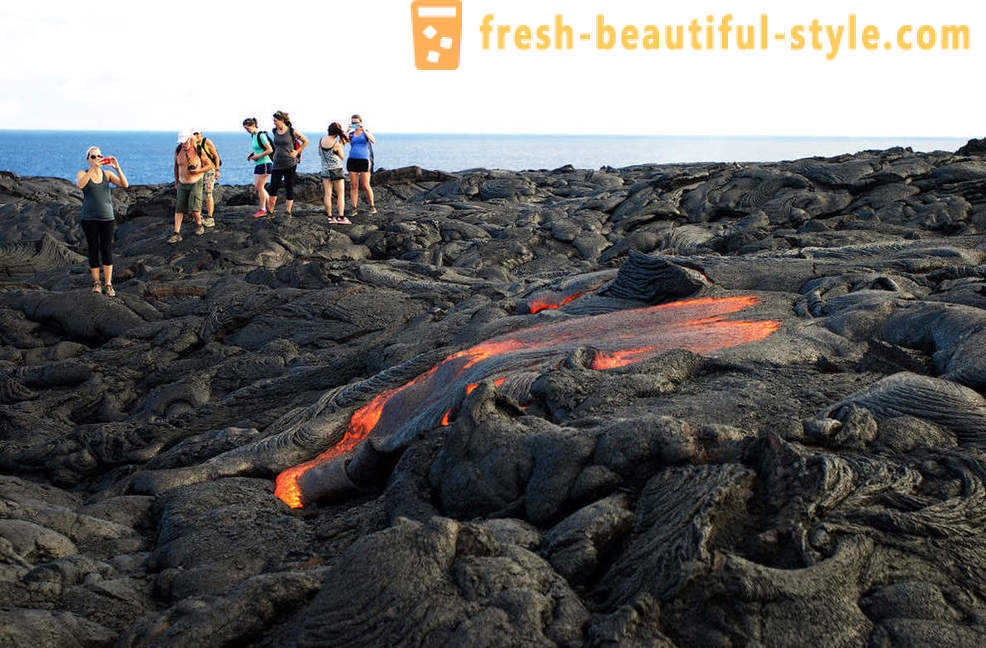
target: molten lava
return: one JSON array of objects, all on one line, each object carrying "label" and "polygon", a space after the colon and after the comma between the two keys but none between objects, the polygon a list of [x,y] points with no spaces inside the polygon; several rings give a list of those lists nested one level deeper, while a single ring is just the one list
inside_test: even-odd
[{"label": "molten lava", "polygon": [[575,293],[564,298],[560,301],[556,303],[549,302],[537,299],[533,299],[528,305],[530,314],[534,314],[546,309],[557,309],[567,304],[581,296],[584,293]]},{"label": "molten lava", "polygon": [[314,459],[283,471],[277,478],[275,494],[294,509],[307,503],[297,479],[313,466],[347,454],[371,434],[379,439],[398,434],[413,434],[437,425],[448,425],[452,411],[481,382],[498,375],[493,384],[501,385],[512,372],[537,371],[560,365],[576,349],[587,346],[596,350],[590,367],[599,370],[621,367],[643,361],[670,349],[681,348],[698,353],[706,353],[766,338],[779,328],[780,323],[773,321],[731,321],[724,316],[758,304],[756,296],[693,299],[645,308],[570,319],[518,331],[489,340],[450,355],[436,366],[398,388],[384,391],[354,413],[341,440]]},{"label": "molten lava", "polygon": [[[478,383],[471,383],[466,386],[465,394],[467,395],[471,393],[477,386],[478,388]],[[502,377],[494,380],[494,386],[500,386],[506,381],[506,377]]]},{"label": "molten lava", "polygon": [[639,361],[655,348],[652,346],[640,347],[642,348],[621,350],[610,353],[600,351],[596,355],[591,363],[592,369],[601,370],[622,367]]},{"label": "molten lava", "polygon": [[[292,467],[280,473],[276,479],[275,495],[292,508],[299,508],[303,506],[301,493],[297,480],[308,469],[323,462],[343,455],[354,449],[376,426],[384,406],[392,395],[399,390],[386,390],[371,400],[369,404],[357,410],[352,416],[344,437],[335,445],[311,460]],[[423,377],[429,374],[422,374]]]}]

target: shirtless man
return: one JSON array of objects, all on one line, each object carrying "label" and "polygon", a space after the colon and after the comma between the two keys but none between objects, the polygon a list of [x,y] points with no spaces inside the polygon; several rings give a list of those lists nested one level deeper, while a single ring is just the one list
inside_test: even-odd
[{"label": "shirtless man", "polygon": [[202,235],[204,231],[201,215],[203,184],[203,178],[207,171],[215,169],[207,156],[199,156],[196,150],[195,143],[189,131],[183,130],[178,134],[177,145],[174,156],[174,173],[177,196],[174,223],[174,233],[167,239],[167,243],[179,243],[182,239],[180,232],[183,216],[189,212],[195,219],[197,235]]}]

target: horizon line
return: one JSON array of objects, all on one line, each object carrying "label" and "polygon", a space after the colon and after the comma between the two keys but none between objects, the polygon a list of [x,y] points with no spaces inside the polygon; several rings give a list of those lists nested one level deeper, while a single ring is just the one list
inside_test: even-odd
[{"label": "horizon line", "polygon": [[[859,139],[916,139],[923,140],[946,139],[978,139],[973,136],[959,135],[804,135],[778,134],[656,134],[634,133],[538,133],[516,132],[452,132],[396,131],[375,131],[382,135],[458,136],[560,137],[585,137],[589,138],[616,137],[710,138],[723,139],[755,138],[762,139],[831,139],[836,140]],[[164,130],[158,129],[141,130],[121,129],[85,129],[39,128],[16,129],[0,128],[0,132],[101,133],[167,133],[178,132],[171,129]],[[208,132],[233,134],[238,133],[243,129],[227,130],[204,129]],[[299,127],[298,131],[310,130]]]}]

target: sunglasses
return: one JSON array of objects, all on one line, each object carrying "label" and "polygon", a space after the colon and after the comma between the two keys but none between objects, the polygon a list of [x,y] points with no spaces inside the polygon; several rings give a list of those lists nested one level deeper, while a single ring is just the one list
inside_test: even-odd
[{"label": "sunglasses", "polygon": [[103,157],[99,154],[91,154],[93,155],[89,155],[89,159],[97,159]]}]

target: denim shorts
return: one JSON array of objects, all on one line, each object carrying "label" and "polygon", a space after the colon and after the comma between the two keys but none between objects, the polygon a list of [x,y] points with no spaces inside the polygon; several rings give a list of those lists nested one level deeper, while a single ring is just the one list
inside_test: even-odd
[{"label": "denim shorts", "polygon": [[254,175],[271,175],[273,168],[273,164],[269,162],[264,164],[257,164],[254,169]]}]

